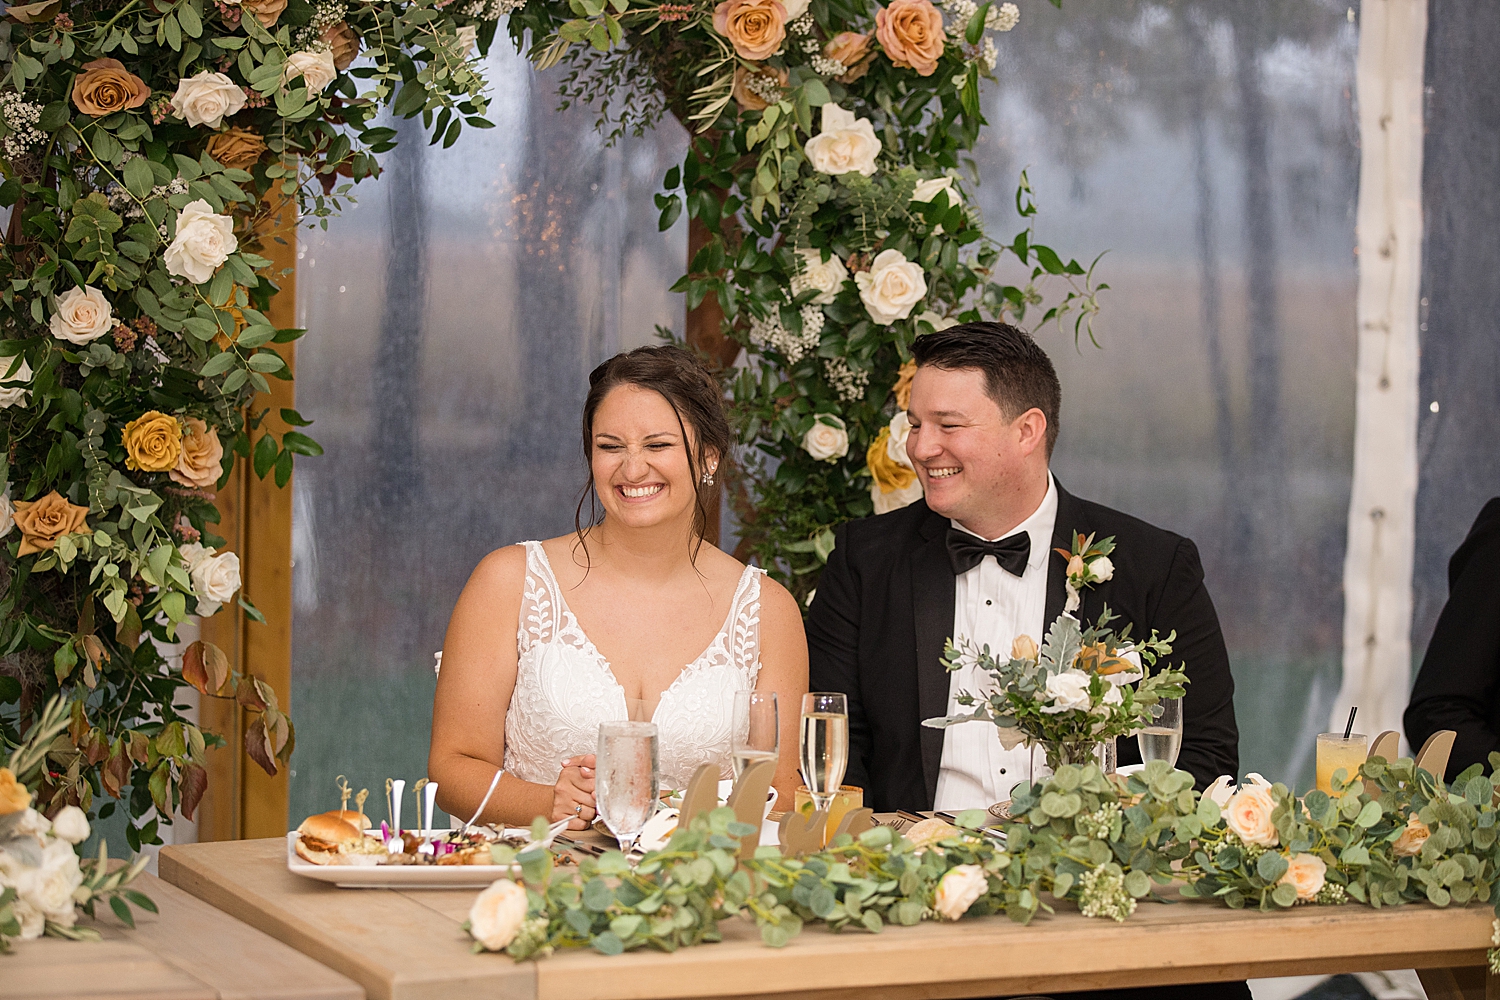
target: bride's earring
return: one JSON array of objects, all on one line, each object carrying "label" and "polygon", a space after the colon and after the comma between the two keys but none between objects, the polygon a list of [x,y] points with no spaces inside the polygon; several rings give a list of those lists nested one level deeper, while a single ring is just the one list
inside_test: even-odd
[{"label": "bride's earring", "polygon": [[717,467],[711,467],[702,474],[701,481],[704,486],[713,486],[715,481],[714,476]]}]

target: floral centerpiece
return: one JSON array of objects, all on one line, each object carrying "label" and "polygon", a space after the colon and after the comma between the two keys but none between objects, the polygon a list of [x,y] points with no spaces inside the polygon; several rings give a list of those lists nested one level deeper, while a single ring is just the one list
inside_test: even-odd
[{"label": "floral centerpiece", "polygon": [[32,807],[32,794],[22,779],[32,776],[43,766],[47,744],[68,725],[67,714],[59,700],[51,702],[26,742],[12,753],[6,765],[0,768],[0,951],[9,950],[10,939],[32,939],[45,934],[76,939],[100,939],[95,929],[76,926],[79,909],[92,916],[95,901],[107,898],[116,915],[130,927],[134,923],[127,901],[154,913],[157,909],[150,898],[128,886],[149,860],[142,855],[134,864],[110,872],[102,840],[98,859],[84,867],[74,848],[89,837],[91,827],[84,812],[74,805],[65,806],[50,820]]}]

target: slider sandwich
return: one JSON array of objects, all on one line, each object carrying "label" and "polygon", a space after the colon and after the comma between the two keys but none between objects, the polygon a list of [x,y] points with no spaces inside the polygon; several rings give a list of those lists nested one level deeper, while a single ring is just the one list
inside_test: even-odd
[{"label": "slider sandwich", "polygon": [[[310,816],[299,827],[295,850],[299,857],[310,863],[320,865],[377,865],[388,853],[377,839],[364,836],[360,815],[351,811],[336,810],[332,812]],[[340,818],[341,814],[350,818]]]}]

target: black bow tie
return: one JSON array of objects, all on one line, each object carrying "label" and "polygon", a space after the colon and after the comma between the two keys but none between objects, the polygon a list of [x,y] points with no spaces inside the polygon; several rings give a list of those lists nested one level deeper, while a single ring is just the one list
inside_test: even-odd
[{"label": "black bow tie", "polygon": [[946,544],[949,557],[955,576],[962,574],[980,564],[986,555],[994,556],[1001,567],[1018,578],[1024,574],[1031,547],[1029,532],[1022,531],[997,541],[992,542],[950,526],[947,533]]}]

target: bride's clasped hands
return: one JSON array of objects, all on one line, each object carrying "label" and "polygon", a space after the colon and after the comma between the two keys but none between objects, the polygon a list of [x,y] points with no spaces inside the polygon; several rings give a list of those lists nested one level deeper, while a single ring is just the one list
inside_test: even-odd
[{"label": "bride's clasped hands", "polygon": [[[703,540],[714,504],[719,465],[733,443],[717,382],[690,354],[675,347],[654,347],[619,355],[593,371],[583,416],[583,443],[590,474],[572,534],[499,549],[485,558],[470,577],[450,621],[435,702],[428,774],[440,784],[439,805],[465,818],[478,808],[499,768],[504,771],[480,819],[522,825],[541,814],[580,830],[595,819],[595,760],[599,723],[635,719],[657,725],[662,787],[681,789],[701,764],[710,762],[729,778],[734,696],[740,690],[775,691],[782,706],[796,706],[807,687],[807,653],[799,609],[786,589]],[[796,783],[797,716],[784,709],[775,785],[783,802],[791,802]]]}]

